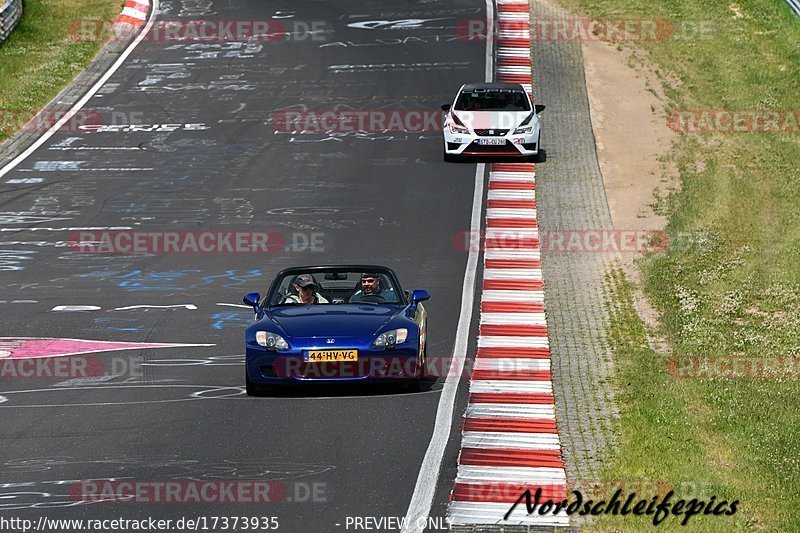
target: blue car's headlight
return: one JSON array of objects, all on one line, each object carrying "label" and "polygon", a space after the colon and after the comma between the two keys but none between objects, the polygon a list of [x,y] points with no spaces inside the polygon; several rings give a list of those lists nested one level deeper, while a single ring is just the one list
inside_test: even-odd
[{"label": "blue car's headlight", "polygon": [[263,331],[256,331],[256,342],[261,346],[276,350],[288,350],[289,346],[286,340],[282,337],[274,333]]},{"label": "blue car's headlight", "polygon": [[381,334],[376,338],[371,346],[379,348],[384,347],[391,346],[405,342],[409,331],[405,328],[401,328],[394,330],[388,331]]}]

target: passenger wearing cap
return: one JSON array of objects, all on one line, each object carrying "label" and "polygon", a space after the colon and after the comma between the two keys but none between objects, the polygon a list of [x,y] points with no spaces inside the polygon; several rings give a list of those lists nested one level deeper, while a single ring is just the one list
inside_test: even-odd
[{"label": "passenger wearing cap", "polygon": [[398,302],[397,295],[391,290],[381,288],[381,278],[379,274],[373,273],[363,273],[361,279],[361,290],[356,291],[348,300],[349,303],[355,303],[369,296],[376,296],[387,302]]},{"label": "passenger wearing cap", "polygon": [[297,294],[289,295],[284,302],[286,304],[327,304],[329,301],[316,292],[316,284],[312,276],[308,274],[303,274],[296,277],[293,284]]}]

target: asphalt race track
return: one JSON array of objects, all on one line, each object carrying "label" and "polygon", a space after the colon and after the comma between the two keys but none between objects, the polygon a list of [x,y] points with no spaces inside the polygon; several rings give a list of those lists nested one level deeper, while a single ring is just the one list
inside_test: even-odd
[{"label": "asphalt race track", "polygon": [[[381,0],[363,1],[171,0],[162,3],[159,19],[282,20],[293,32],[271,42],[143,42],[85,108],[100,113],[108,125],[119,120],[147,127],[59,132],[0,181],[0,314],[3,326],[0,357],[22,348],[19,340],[38,337],[119,342],[201,344],[106,351],[60,359],[77,360],[82,367],[56,371],[56,359],[47,359],[27,378],[6,368],[1,383],[0,509],[6,516],[64,518],[278,517],[281,532],[343,530],[347,516],[405,516],[432,432],[442,379],[415,395],[399,389],[310,389],[278,397],[248,398],[243,393],[243,329],[252,319],[251,311],[239,305],[244,292],[263,291],[278,269],[296,265],[363,262],[394,267],[405,287],[430,290],[428,354],[444,358],[452,355],[468,255],[458,239],[470,226],[476,166],[442,164],[440,132],[298,133],[279,130],[272,118],[281,110],[380,109],[429,112],[450,99],[462,82],[484,80],[485,47],[457,37],[458,20],[486,18],[483,0]],[[65,244],[87,227],[157,232],[270,232],[270,253],[86,253]],[[81,480],[95,483],[127,481],[154,484],[171,480],[268,481],[277,502],[268,504],[111,502],[89,497]],[[431,516],[443,516],[457,449],[448,449]],[[88,349],[63,342],[31,343],[26,352],[33,357]],[[301,34],[313,22],[322,30],[312,36]]]}]

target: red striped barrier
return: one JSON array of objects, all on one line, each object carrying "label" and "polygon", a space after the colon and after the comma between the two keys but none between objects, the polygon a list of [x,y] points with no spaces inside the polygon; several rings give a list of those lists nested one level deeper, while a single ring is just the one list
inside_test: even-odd
[{"label": "red striped barrier", "polygon": [[[558,501],[566,499],[566,479],[554,413],[547,326],[541,323],[546,307],[540,296],[544,289],[541,267],[535,197],[535,165],[528,163],[499,163],[490,166],[488,210],[484,243],[484,275],[478,345],[463,428],[464,444],[459,456],[457,475],[452,491],[448,519],[454,524],[479,524],[551,526],[568,524],[563,516],[543,516],[516,511],[507,522],[497,503],[513,504],[529,489],[533,495],[539,488],[544,499]],[[519,72],[532,64],[530,54],[531,40],[521,35],[530,29],[529,20],[520,19],[518,14],[527,13],[531,7],[524,1],[496,0],[499,17],[496,80],[521,84],[530,90],[532,75]]]}]

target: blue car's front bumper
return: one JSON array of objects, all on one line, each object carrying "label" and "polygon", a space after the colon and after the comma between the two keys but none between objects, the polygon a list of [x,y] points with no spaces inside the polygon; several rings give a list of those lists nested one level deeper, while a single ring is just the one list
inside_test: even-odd
[{"label": "blue car's front bumper", "polygon": [[[308,348],[303,349],[295,348],[279,352],[262,347],[254,342],[246,342],[246,363],[248,380],[254,384],[294,384],[314,382],[398,382],[415,378],[418,373],[418,339],[409,339],[404,343],[388,349],[354,345],[346,346],[336,346],[337,350],[358,349],[358,357],[357,361],[309,363],[305,359]],[[328,349],[312,347],[310,349]]]}]

